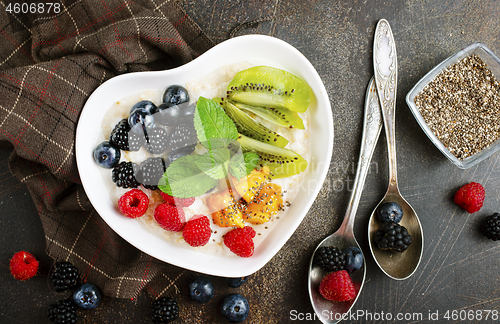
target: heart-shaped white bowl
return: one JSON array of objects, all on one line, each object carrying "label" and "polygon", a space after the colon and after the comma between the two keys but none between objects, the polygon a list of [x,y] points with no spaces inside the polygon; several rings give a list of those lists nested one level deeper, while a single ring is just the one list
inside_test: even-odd
[{"label": "heart-shaped white bowl", "polygon": [[[158,259],[183,268],[211,275],[227,277],[238,277],[250,275],[263,267],[280,249],[287,241],[307,214],[322,186],[330,164],[333,144],[333,119],[329,100],[323,83],[311,63],[296,49],[287,43],[273,37],[257,35],[235,37],[219,44],[192,61],[178,68],[163,71],[131,73],[114,77],[97,88],[88,99],[79,119],[76,136],[76,154],[77,164],[83,186],[94,208],[110,227],[123,238],[138,249]],[[306,81],[310,86],[313,92],[310,108],[311,150],[311,159],[301,187],[286,214],[257,247],[252,257],[246,258],[212,255],[173,245],[158,236],[153,235],[144,227],[139,225],[136,220],[125,217],[118,211],[107,192],[98,166],[93,159],[93,151],[98,141],[102,121],[108,107],[112,106],[116,101],[132,94],[154,89],[165,88],[173,84],[182,84],[207,74],[222,66],[244,61],[254,64],[269,65],[289,71]]]}]

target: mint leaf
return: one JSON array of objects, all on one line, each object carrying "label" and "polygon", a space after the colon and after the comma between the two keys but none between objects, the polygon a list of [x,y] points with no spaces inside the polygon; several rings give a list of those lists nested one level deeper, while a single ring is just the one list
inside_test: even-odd
[{"label": "mint leaf", "polygon": [[195,161],[198,156],[196,155],[186,155],[174,161],[167,169],[158,186],[160,190],[172,196],[180,198],[185,198],[196,197],[205,193],[217,185],[218,181],[207,175],[197,167]]},{"label": "mint leaf", "polygon": [[245,152],[244,154],[243,152],[245,163],[246,173],[248,174],[253,170],[254,170],[258,163],[260,159],[260,157],[257,153],[251,152]]},{"label": "mint leaf", "polygon": [[[230,143],[238,138],[238,133],[236,127],[230,117],[225,112],[221,106],[214,101],[203,97],[200,97],[197,102],[196,110],[194,116],[194,123],[198,138],[201,143],[207,145],[206,148],[210,150],[213,147],[227,147]],[[220,139],[215,142],[209,141],[216,138]],[[218,146],[212,146],[212,144],[216,144]]]},{"label": "mint leaf", "polygon": [[239,180],[247,175],[254,169],[258,162],[260,158],[256,153],[250,152],[243,153],[240,149],[236,154],[233,155],[229,161],[230,173]]},{"label": "mint leaf", "polygon": [[199,156],[195,159],[195,163],[198,168],[206,174],[211,177],[217,180],[221,179],[226,177],[228,169],[228,165],[227,163],[230,157],[230,152],[227,148],[222,147],[218,148],[213,148],[209,151]]}]

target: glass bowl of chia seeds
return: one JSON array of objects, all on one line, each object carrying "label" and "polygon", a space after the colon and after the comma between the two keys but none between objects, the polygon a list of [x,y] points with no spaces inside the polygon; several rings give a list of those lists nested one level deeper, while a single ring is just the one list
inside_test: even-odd
[{"label": "glass bowl of chia seeds", "polygon": [[411,90],[406,97],[406,102],[423,131],[442,153],[452,162],[461,169],[467,169],[487,158],[500,149],[500,59],[482,43],[473,43],[442,62],[426,74]]}]

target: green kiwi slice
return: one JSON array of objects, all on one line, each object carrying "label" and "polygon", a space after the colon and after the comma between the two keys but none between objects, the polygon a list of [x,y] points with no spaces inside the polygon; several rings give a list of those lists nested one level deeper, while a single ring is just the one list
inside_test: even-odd
[{"label": "green kiwi slice", "polygon": [[256,121],[246,113],[238,108],[230,102],[226,100],[215,100],[219,102],[228,116],[233,120],[239,133],[265,143],[267,143],[275,147],[283,148],[288,144],[289,140],[261,124]]},{"label": "green kiwi slice", "polygon": [[301,118],[298,113],[284,108],[270,107],[263,107],[250,105],[241,103],[233,102],[236,107],[242,110],[247,111],[256,115],[270,122],[279,126],[290,128],[305,129],[303,122]]},{"label": "green kiwi slice", "polygon": [[306,170],[308,163],[305,159],[298,154],[288,149],[276,147],[253,139],[240,134],[238,141],[240,144],[243,151],[246,152],[250,151],[256,153],[260,156],[260,160],[258,164],[262,167],[267,165],[270,169],[271,177],[276,178],[282,178],[289,177],[302,172]]},{"label": "green kiwi slice", "polygon": [[283,70],[267,66],[257,66],[238,72],[228,86],[227,93],[228,99],[238,102],[256,106],[283,108],[298,112],[305,112],[308,108],[311,96],[311,90],[308,84],[293,74]]}]

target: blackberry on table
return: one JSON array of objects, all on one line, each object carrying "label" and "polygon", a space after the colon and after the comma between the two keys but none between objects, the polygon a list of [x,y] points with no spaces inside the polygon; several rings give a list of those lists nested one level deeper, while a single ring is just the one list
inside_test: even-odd
[{"label": "blackberry on table", "polygon": [[79,281],[79,277],[78,270],[74,265],[69,262],[56,262],[52,271],[49,278],[53,281],[54,288],[57,292],[61,292],[66,290],[77,286]]},{"label": "blackberry on table", "polygon": [[[138,151],[145,141],[139,136],[133,132],[131,132],[131,128],[127,120],[128,119],[122,119],[119,123],[115,125],[110,135],[109,141],[118,147],[122,150],[127,151]],[[144,138],[144,136],[141,137]]]},{"label": "blackberry on table", "polygon": [[494,214],[489,216],[484,219],[481,225],[481,232],[488,238],[494,241],[500,240],[500,214],[498,213],[494,213]]},{"label": "blackberry on table", "polygon": [[140,164],[140,170],[137,175],[136,178],[145,188],[153,190],[157,190],[157,185],[164,174],[166,169],[164,160],[158,156],[153,158],[149,158],[144,161]]},{"label": "blackberry on table", "polygon": [[412,242],[412,238],[405,227],[393,222],[383,222],[375,234],[374,241],[380,249],[385,250],[390,250],[400,252],[404,252]]},{"label": "blackberry on table", "polygon": [[176,319],[179,317],[179,309],[178,305],[174,299],[167,297],[161,297],[154,302],[152,306],[153,313],[152,320],[155,324],[160,323],[167,323]]},{"label": "blackberry on table", "polygon": [[119,163],[112,171],[112,179],[116,186],[124,188],[136,188],[141,184],[137,180],[135,176],[135,172],[139,170],[138,164],[131,162],[123,162]]},{"label": "blackberry on table", "polygon": [[334,246],[327,246],[325,247],[321,247],[316,250],[314,257],[314,264],[318,265],[322,270],[329,272],[343,270],[345,265],[345,258],[344,253]]},{"label": "blackberry on table", "polygon": [[56,303],[49,306],[48,315],[50,320],[57,324],[63,324],[76,323],[78,319],[77,310],[76,306],[74,304],[69,298],[65,300],[61,300]]},{"label": "blackberry on table", "polygon": [[168,134],[166,129],[158,127],[148,129],[148,142],[146,148],[149,153],[156,154],[160,154],[166,151],[168,147]]},{"label": "blackberry on table", "polygon": [[176,125],[170,137],[170,147],[172,151],[188,146],[192,145],[197,143],[197,134],[195,129],[193,123],[181,123]]}]

